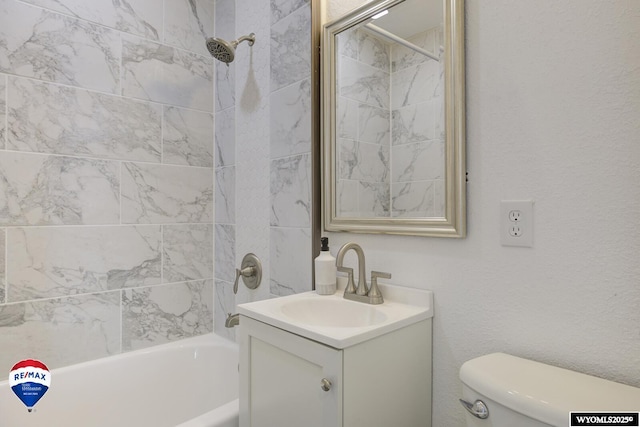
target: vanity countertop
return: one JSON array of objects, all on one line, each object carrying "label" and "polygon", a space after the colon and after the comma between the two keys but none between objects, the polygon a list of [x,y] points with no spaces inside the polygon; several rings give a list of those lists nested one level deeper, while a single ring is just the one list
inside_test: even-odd
[{"label": "vanity countertop", "polygon": [[288,296],[242,304],[238,305],[238,312],[242,315],[338,349],[343,349],[423,320],[433,317],[433,292],[403,287],[378,284],[384,297],[384,304],[372,305],[343,299],[344,281],[339,279],[339,288],[334,295],[319,295],[312,291]]}]

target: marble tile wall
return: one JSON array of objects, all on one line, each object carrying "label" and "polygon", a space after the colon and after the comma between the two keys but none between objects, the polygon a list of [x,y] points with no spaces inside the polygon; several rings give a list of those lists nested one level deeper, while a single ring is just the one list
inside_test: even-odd
[{"label": "marble tile wall", "polygon": [[[233,199],[219,196],[235,184],[216,168],[232,167],[234,159],[222,141],[233,124],[233,115],[214,132],[214,113],[222,103],[214,99],[214,62],[204,48],[204,37],[214,32],[214,0],[134,0],[126,2],[67,0],[0,0],[0,139],[0,349],[0,366],[8,368],[23,357],[37,357],[54,368],[214,331],[214,287],[214,214],[225,220],[233,214]],[[214,196],[225,202],[214,209]],[[214,185],[214,176],[220,176],[221,183]]]},{"label": "marble tile wall", "polygon": [[[235,331],[223,327],[226,313],[235,312],[235,305],[244,302],[311,290],[311,48],[311,2],[307,0],[216,0],[216,34],[229,40],[251,32],[256,33],[256,43],[250,48],[244,44],[239,46],[235,60],[228,67],[220,62],[215,64],[216,177],[215,240],[216,333],[233,338]],[[232,293],[234,270],[247,252],[254,252],[262,261],[263,277],[261,287],[249,292],[241,283],[237,296]]]},{"label": "marble tile wall", "polygon": [[[391,54],[391,119],[392,123],[391,156],[391,215],[395,217],[431,217],[444,215],[444,131],[443,96],[444,70],[442,61],[438,62],[403,46],[394,45]],[[439,54],[442,37],[442,28],[434,28],[409,37],[408,41],[428,51]]]},{"label": "marble tile wall", "polygon": [[340,34],[337,41],[340,58],[340,67],[337,71],[338,92],[337,105],[337,117],[339,178],[338,186],[340,214],[347,216],[372,217],[386,217],[390,215],[390,160],[391,116],[390,111],[391,89],[391,49],[389,43],[367,31],[360,29],[353,29]]},{"label": "marble tile wall", "polygon": [[[338,192],[340,213],[346,216],[373,217],[431,217],[444,215],[444,157],[443,64],[398,44],[390,44],[362,28],[343,32],[338,38],[338,53],[340,57],[340,67],[337,71],[338,90],[337,107],[337,133],[339,172]],[[442,28],[434,28],[407,38],[412,43],[438,55],[442,39]]]}]

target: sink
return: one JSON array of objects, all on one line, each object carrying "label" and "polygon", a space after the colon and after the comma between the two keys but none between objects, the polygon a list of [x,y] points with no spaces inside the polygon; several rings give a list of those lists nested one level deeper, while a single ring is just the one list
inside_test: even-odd
[{"label": "sink", "polygon": [[[433,292],[397,286],[378,284],[384,297],[384,304],[372,305],[344,299],[342,294],[347,279],[340,277],[338,291],[333,295],[319,295],[314,292],[308,292],[238,305],[239,314],[338,349],[342,349],[429,318],[433,317]],[[242,319],[239,326],[242,328]]]},{"label": "sink", "polygon": [[283,304],[280,308],[283,315],[289,318],[293,321],[313,326],[345,328],[372,326],[383,322],[387,319],[386,315],[375,307],[356,302],[331,299],[305,298],[307,299],[294,299]]}]

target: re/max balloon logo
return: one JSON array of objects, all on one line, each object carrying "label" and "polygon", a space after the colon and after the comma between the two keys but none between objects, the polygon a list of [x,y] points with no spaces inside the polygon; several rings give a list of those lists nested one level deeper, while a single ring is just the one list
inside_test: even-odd
[{"label": "re/max balloon logo", "polygon": [[51,382],[51,375],[46,365],[37,360],[29,359],[18,362],[12,367],[9,376],[9,384],[16,395],[26,406],[30,413],[34,406],[49,389]]}]

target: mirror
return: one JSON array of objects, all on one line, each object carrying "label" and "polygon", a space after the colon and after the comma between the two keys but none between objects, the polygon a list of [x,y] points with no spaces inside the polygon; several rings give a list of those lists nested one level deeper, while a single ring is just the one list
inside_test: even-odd
[{"label": "mirror", "polygon": [[323,30],[322,123],[323,222],[325,230],[449,237],[465,237],[465,129],[463,0],[376,0],[326,25]]}]

